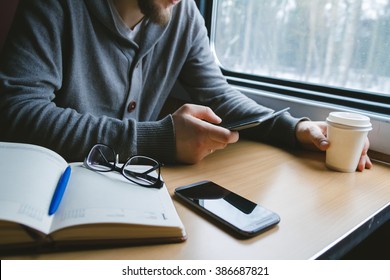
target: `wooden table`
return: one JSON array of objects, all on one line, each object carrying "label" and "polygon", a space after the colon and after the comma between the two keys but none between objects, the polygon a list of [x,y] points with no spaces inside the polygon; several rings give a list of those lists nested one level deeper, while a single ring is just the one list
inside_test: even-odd
[{"label": "wooden table", "polygon": [[[375,163],[373,169],[352,173],[341,173],[329,170],[325,166],[325,154],[317,152],[297,151],[288,151],[264,144],[240,140],[239,143],[231,145],[224,150],[215,152],[198,164],[185,166],[169,166],[163,168],[163,177],[172,195],[176,207],[188,234],[188,240],[183,243],[64,252],[34,255],[11,256],[18,259],[285,259],[338,258],[355,243],[368,235],[381,224],[390,218],[390,170],[388,165]],[[205,179],[211,180],[233,191],[278,213],[282,218],[278,226],[253,238],[243,240],[230,235],[227,231],[206,219],[202,215],[183,204],[173,196],[174,188]]]}]

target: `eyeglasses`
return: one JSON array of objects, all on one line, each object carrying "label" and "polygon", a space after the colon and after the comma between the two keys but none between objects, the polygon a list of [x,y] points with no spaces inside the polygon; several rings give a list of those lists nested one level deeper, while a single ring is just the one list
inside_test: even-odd
[{"label": "eyeglasses", "polygon": [[130,157],[122,167],[118,167],[119,157],[111,147],[103,144],[95,144],[84,161],[84,166],[91,170],[99,172],[104,172],[115,171],[121,173],[125,178],[134,183],[144,187],[153,188],[161,188],[164,183],[161,179],[160,172],[162,164],[151,158],[144,156],[136,156]]}]

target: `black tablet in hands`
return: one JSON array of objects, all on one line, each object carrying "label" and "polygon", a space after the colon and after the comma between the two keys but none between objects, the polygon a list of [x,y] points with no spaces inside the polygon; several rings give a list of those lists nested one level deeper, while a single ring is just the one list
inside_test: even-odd
[{"label": "black tablet in hands", "polygon": [[267,120],[274,118],[279,115],[289,110],[290,108],[288,107],[278,111],[266,115],[258,116],[254,116],[237,121],[233,121],[225,124],[222,124],[221,126],[232,131],[237,131],[253,127],[258,125],[262,123]]}]

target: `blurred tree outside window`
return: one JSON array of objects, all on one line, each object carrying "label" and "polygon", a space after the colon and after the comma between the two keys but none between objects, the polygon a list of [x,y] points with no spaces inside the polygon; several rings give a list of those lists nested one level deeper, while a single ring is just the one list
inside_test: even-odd
[{"label": "blurred tree outside window", "polygon": [[390,0],[230,0],[218,0],[216,26],[214,40],[216,54],[222,68],[230,71],[247,73],[262,76],[348,89],[390,95]]}]

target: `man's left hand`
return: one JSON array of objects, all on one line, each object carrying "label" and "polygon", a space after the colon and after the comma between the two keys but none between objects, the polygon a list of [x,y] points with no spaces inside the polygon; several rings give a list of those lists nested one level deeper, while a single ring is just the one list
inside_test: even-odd
[{"label": "man's left hand", "polygon": [[[303,121],[297,124],[296,131],[296,137],[301,146],[307,149],[313,150],[317,150],[326,151],[331,144],[327,139],[327,124],[324,122]],[[372,163],[370,159],[367,154],[369,147],[369,141],[367,137],[365,142],[359,162],[357,168],[358,171],[362,171],[366,168],[369,169],[372,167]]]}]

